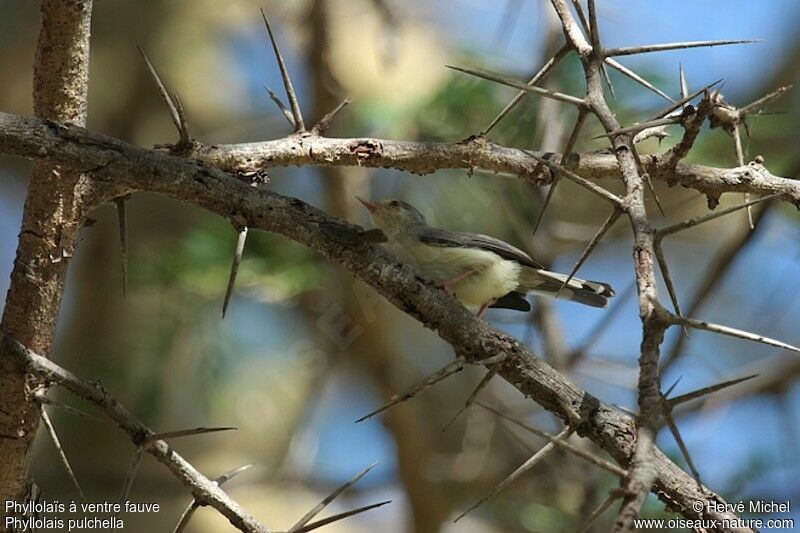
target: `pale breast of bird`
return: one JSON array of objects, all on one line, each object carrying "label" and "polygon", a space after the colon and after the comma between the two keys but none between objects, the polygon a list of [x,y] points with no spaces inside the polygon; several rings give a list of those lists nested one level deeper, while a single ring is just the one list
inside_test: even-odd
[{"label": "pale breast of bird", "polygon": [[390,239],[389,248],[397,255],[411,264],[426,278],[435,282],[445,282],[473,269],[477,271],[451,286],[457,298],[466,306],[479,306],[505,295],[517,288],[521,267],[517,262],[504,259],[493,252],[472,248],[432,246],[423,243],[416,239],[404,239]]}]

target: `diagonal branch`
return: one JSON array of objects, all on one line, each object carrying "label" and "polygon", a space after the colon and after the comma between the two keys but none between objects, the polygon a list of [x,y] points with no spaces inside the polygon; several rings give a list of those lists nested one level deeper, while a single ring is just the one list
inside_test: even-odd
[{"label": "diagonal branch", "polygon": [[563,93],[536,86],[525,84],[516,80],[493,73],[485,71],[450,65],[444,65],[448,68],[477,77],[491,81],[527,92],[532,93],[566,103],[571,104],[579,108],[584,108],[586,105],[582,99]]},{"label": "diagonal branch", "polygon": [[549,442],[542,447],[524,463],[491,490],[490,493],[480,499],[470,507],[455,518],[452,522],[456,522],[481,505],[501,492],[517,479],[536,465],[553,450],[556,446],[555,442],[566,440],[575,430],[570,427],[565,427],[555,438],[554,442]]},{"label": "diagonal branch", "polygon": [[674,100],[667,94],[648,81],[637,74],[632,70],[610,57],[604,58],[604,63],[615,69],[622,74],[670,102]]},{"label": "diagonal branch", "polygon": [[[31,351],[6,334],[2,342],[5,348],[16,356],[18,364],[28,372],[48,382],[62,386],[74,394],[94,404],[121,429],[127,433],[135,445],[139,446],[144,439],[154,433],[123,407],[121,403],[96,384],[82,379],[45,358]],[[233,500],[179,455],[164,441],[158,440],[146,447],[146,451],[169,468],[175,477],[185,486],[190,489],[197,500],[205,505],[211,505],[226,517],[236,527],[243,531],[263,533],[268,530],[245,511]]]},{"label": "diagonal branch", "polygon": [[39,404],[40,417],[56,449],[60,459],[69,477],[76,489],[82,501],[87,502],[84,494],[57,435],[57,433],[43,405]]},{"label": "diagonal branch", "polygon": [[[562,165],[568,164],[569,159],[578,137],[583,126],[588,112],[583,109],[579,109],[575,124],[574,125],[561,158]],[[533,227],[531,231],[531,235],[535,235],[540,225],[549,204],[554,194],[558,181],[556,175],[554,175],[552,183],[548,191]]]},{"label": "diagonal branch", "polygon": [[591,254],[608,231],[612,228],[615,223],[623,213],[621,209],[615,207],[609,216],[604,222],[587,245],[579,258],[557,292],[556,297],[567,287],[574,276],[586,260]]},{"label": "diagonal branch", "polygon": [[467,363],[462,359],[456,359],[424,379],[408,388],[404,393],[393,395],[385,405],[363,416],[355,421],[357,423],[364,421],[399,403],[405,402],[453,374],[462,370]]},{"label": "diagonal branch", "polygon": [[[557,51],[553,57],[549,59],[531,79],[526,84],[531,87],[544,80],[551,71],[567,54],[572,49],[565,44]],[[525,96],[529,91],[520,89],[512,99],[498,114],[483,131],[481,135],[487,135]]]},{"label": "diagonal branch", "polygon": [[[618,409],[603,403],[557,372],[518,342],[479,319],[453,299],[444,297],[442,291],[425,282],[412,268],[402,264],[380,247],[364,240],[362,229],[335,218],[299,200],[257,188],[207,164],[157,151],[145,150],[77,127],[56,125],[35,119],[21,119],[0,112],[0,151],[37,158],[45,157],[80,170],[91,170],[98,183],[113,183],[135,190],[146,190],[191,203],[227,218],[241,220],[250,228],[275,232],[308,246],[373,287],[395,305],[434,330],[453,347],[456,355],[475,362],[504,355],[514,364],[504,364],[497,374],[548,410],[567,420],[564,405],[580,406],[581,434],[596,443],[618,461],[627,465],[633,455],[635,430],[629,417]],[[338,146],[341,155],[324,164],[385,164],[390,160],[395,168],[414,163],[403,159],[394,149],[421,157],[412,147],[423,147],[425,158],[432,158],[435,164],[452,163],[451,156],[459,153],[459,165],[470,164],[476,153],[483,157],[493,153],[480,141],[442,145],[394,143],[372,144],[357,141],[309,137],[299,161],[325,161],[331,146]],[[692,479],[659,451],[654,449],[652,463],[656,476],[654,489],[686,516],[698,517],[691,507],[694,502],[720,498],[707,490],[698,491]],[[507,155],[531,172],[538,163],[520,150],[508,149]],[[765,186],[791,187],[789,180],[763,176],[750,181]],[[708,518],[736,518],[731,512],[711,510],[703,515]],[[281,150],[291,145],[297,150],[297,139],[280,140]],[[296,154],[282,160],[282,164],[298,160]],[[446,146],[451,152],[443,154],[437,146]],[[613,156],[600,156],[604,161],[613,162]]]}]

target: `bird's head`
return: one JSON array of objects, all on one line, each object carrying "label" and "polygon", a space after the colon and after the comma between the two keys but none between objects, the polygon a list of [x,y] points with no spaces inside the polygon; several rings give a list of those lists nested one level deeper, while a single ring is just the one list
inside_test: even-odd
[{"label": "bird's head", "polygon": [[425,225],[426,223],[424,216],[415,208],[411,205],[402,201],[391,199],[371,201],[356,197],[368,210],[375,226],[383,230],[390,238],[400,232],[405,231],[416,226]]}]

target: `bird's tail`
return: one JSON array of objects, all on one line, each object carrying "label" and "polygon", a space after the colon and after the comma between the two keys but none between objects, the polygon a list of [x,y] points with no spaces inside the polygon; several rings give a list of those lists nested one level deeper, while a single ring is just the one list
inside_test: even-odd
[{"label": "bird's tail", "polygon": [[517,290],[521,292],[529,292],[546,296],[555,297],[558,293],[558,298],[568,300],[595,307],[605,307],[609,298],[615,295],[613,288],[607,283],[583,280],[573,277],[566,286],[562,287],[568,276],[541,269],[523,267],[520,277],[520,283]]}]

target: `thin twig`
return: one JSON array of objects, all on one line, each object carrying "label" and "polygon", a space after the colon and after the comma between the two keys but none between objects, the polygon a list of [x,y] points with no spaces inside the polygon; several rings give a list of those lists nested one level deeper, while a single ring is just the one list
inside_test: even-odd
[{"label": "thin twig", "polygon": [[63,465],[69,477],[76,489],[82,501],[86,503],[86,499],[79,483],[60,442],[55,429],[43,405],[39,403],[39,413],[42,421],[55,447]]},{"label": "thin twig", "polygon": [[[561,164],[566,165],[577,141],[579,135],[588,113],[585,109],[579,109],[575,124],[574,124],[561,158]],[[533,227],[531,231],[531,235],[535,235],[540,225],[546,210],[554,194],[559,179],[554,174],[552,182],[546,196]]]},{"label": "thin twig", "polygon": [[144,450],[144,446],[136,446],[128,469],[123,483],[118,502],[123,506],[129,499],[130,492],[143,455]]},{"label": "thin twig", "polygon": [[622,199],[603,188],[591,182],[560,165],[559,165],[528,150],[519,149],[524,153],[534,159],[538,162],[546,166],[551,170],[567,178],[621,208],[623,207]]},{"label": "thin twig", "polygon": [[681,452],[694,478],[697,483],[698,487],[702,487],[702,483],[699,472],[696,467],[688,449],[670,410],[668,404],[663,415],[672,435],[678,445]]},{"label": "thin twig", "polygon": [[741,107],[738,111],[740,116],[743,116],[757,112],[761,108],[775,100],[781,96],[787,91],[793,88],[793,85],[783,86],[772,92],[760,98],[745,106]]},{"label": "thin twig", "polygon": [[508,415],[490,406],[479,401],[475,401],[475,404],[480,406],[500,417],[533,434],[546,439],[557,446],[619,477],[626,477],[626,471],[617,465],[606,460],[595,456],[588,452],[563,440],[557,440],[557,437],[527,424]]},{"label": "thin twig", "polygon": [[579,258],[555,295],[556,299],[568,285],[582,265],[594,250],[608,231],[610,230],[622,214],[622,209],[615,207],[609,216],[604,222],[587,245]]},{"label": "thin twig", "polygon": [[118,229],[120,242],[123,297],[127,297],[128,273],[128,236],[127,227],[126,198],[117,198],[115,201],[118,219]]},{"label": "thin twig", "polygon": [[586,533],[596,521],[613,505],[615,501],[621,497],[621,492],[618,488],[610,491],[605,500],[596,508],[593,511],[578,531],[576,533]]},{"label": "thin twig", "polygon": [[[733,141],[738,166],[740,167],[744,166],[744,155],[742,146],[740,129],[739,125],[739,121],[734,122],[731,134]],[[747,205],[747,219],[751,230],[755,229],[754,220],[753,222],[752,205]],[[744,193],[744,199],[745,203],[748,203],[750,199],[749,193]]]},{"label": "thin twig", "polygon": [[498,368],[497,366],[491,366],[479,383],[467,399],[464,404],[455,414],[442,429],[442,432],[446,431],[456,420],[458,417],[472,405],[480,392],[486,387],[493,377],[497,374]]},{"label": "thin twig", "polygon": [[637,73],[610,57],[606,57],[603,62],[615,69],[619,72],[637,83],[638,83],[670,102],[674,102],[674,99],[651,83],[637,74]]},{"label": "thin twig", "polygon": [[536,94],[559,101],[571,104],[580,108],[586,107],[585,101],[571,95],[546,89],[536,86],[525,84],[519,81],[486,71],[471,69],[449,65],[444,65],[448,68],[474,76],[528,92]]},{"label": "thin twig", "polygon": [[663,279],[665,283],[676,314],[681,317],[682,313],[676,291],[663,250],[660,240],[656,240],[654,247],[656,257]]},{"label": "thin twig", "polygon": [[702,47],[708,47],[741,44],[747,44],[763,42],[760,38],[756,40],[721,40],[693,41],[669,43],[649,45],[625,47],[606,49],[604,53],[606,57],[616,57],[621,56],[664,51]]},{"label": "thin twig", "polygon": [[[567,54],[572,48],[566,44],[559,49],[553,57],[549,59],[531,79],[526,84],[532,86],[544,80],[550,72]],[[526,90],[520,90],[504,108],[500,112],[483,131],[481,135],[487,135],[524,97],[529,92]]]},{"label": "thin twig", "polygon": [[328,130],[337,114],[353,101],[349,98],[345,98],[333,109],[322,117],[312,128],[312,133],[319,135],[323,134]]},{"label": "thin twig", "polygon": [[778,198],[783,193],[776,193],[771,195],[758,198],[754,200],[740,204],[704,215],[692,218],[658,230],[658,235],[662,238],[710,221],[737,211],[747,207]]},{"label": "thin twig", "polygon": [[751,341],[788,350],[794,352],[800,353],[800,348],[771,338],[730,327],[685,317],[677,316],[675,319],[676,323],[684,325],[695,329],[702,330]]},{"label": "thin twig", "polygon": [[[506,488],[513,482],[536,465],[554,449],[556,445],[552,442],[548,442],[524,463],[497,485],[485,496],[480,499],[474,504],[455,518],[452,522],[457,522],[467,514],[498,494]],[[555,437],[556,441],[562,441],[569,437],[575,430],[569,426],[565,428]]]},{"label": "thin twig", "polygon": [[184,121],[184,116],[170,94],[153,65],[143,50],[142,46],[136,46],[145,63],[151,76],[168,108],[170,116],[179,134],[179,146],[184,147],[188,141],[188,127]]},{"label": "thin twig", "polygon": [[262,16],[280,71],[291,110],[296,132],[300,132],[305,131],[305,126],[296,94],[283,57],[263,8],[261,10]]},{"label": "thin twig", "polygon": [[269,87],[265,85],[264,87],[273,103],[277,106],[281,113],[286,119],[289,124],[294,130],[296,127],[294,119],[290,110],[286,108],[286,107],[280,99],[278,95]]},{"label": "thin twig", "polygon": [[679,100],[675,102],[649,119],[649,121],[654,121],[669,116],[699,96],[705,93],[723,81],[721,78],[691,93],[684,96]]},{"label": "thin twig", "polygon": [[332,516],[309,524],[295,531],[294,533],[305,533],[313,530],[350,517],[391,503],[391,499],[368,505],[355,509],[337,514]]},{"label": "thin twig", "polygon": [[464,359],[458,358],[434,373],[409,388],[401,394],[393,395],[385,405],[367,414],[356,420],[356,423],[366,420],[395,405],[406,401],[412,398],[419,393],[424,391],[431,387],[438,382],[463,369],[466,364]]},{"label": "thin twig", "polygon": [[232,263],[222,309],[222,317],[224,320],[235,284],[235,283],[245,247],[248,234],[248,227],[245,226],[239,231]]},{"label": "thin twig", "polygon": [[[194,513],[201,505],[195,498],[184,510],[180,518],[178,523],[172,533],[179,533],[183,531],[188,524]],[[214,484],[219,487],[240,474],[252,467],[255,464],[252,463],[241,466],[224,473],[213,481]]]},{"label": "thin twig", "polygon": [[297,533],[329,504],[339,496],[344,491],[356,483],[379,463],[375,462],[370,465],[358,473],[345,483],[338,487],[294,524],[288,531],[288,533]]},{"label": "thin twig", "polygon": [[42,403],[63,409],[66,411],[78,416],[90,419],[97,422],[104,422],[103,420],[95,416],[80,410],[71,406],[50,398],[43,394],[37,394],[36,399]]},{"label": "thin twig", "polygon": [[226,431],[234,431],[239,429],[237,427],[229,426],[225,426],[221,427],[200,427],[189,429],[169,431],[160,433],[154,433],[145,437],[142,441],[143,446],[159,440],[166,440],[188,436]]},{"label": "thin twig", "polygon": [[727,381],[707,387],[702,388],[667,400],[670,407],[673,408],[679,405],[702,397],[752,379],[758,377],[758,374],[755,374]]}]

